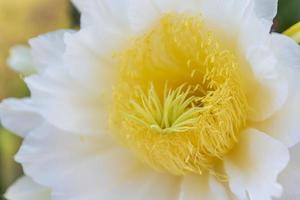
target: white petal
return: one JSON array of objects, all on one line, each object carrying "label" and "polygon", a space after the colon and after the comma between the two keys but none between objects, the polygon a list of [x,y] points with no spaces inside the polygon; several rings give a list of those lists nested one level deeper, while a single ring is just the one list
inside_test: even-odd
[{"label": "white petal", "polygon": [[34,110],[31,100],[27,99],[20,100],[14,99],[8,99],[3,101],[0,105],[0,116],[1,122],[4,127],[22,137],[24,137],[32,130],[41,124],[43,120],[42,117],[37,114]]},{"label": "white petal", "polygon": [[[31,92],[32,100],[39,113],[52,123],[59,127],[66,130],[70,130],[74,132],[87,133],[94,133],[107,125],[107,113],[105,110],[106,105],[103,105],[107,96],[103,96],[103,91],[99,89],[99,85],[94,82],[85,82],[85,84],[74,79],[70,74],[71,71],[76,71],[76,64],[72,70],[72,68],[68,69],[63,62],[63,56],[65,49],[64,37],[66,33],[65,31],[58,31],[60,32],[51,33],[47,35],[38,37],[30,42],[32,46],[32,53],[37,65],[43,69],[39,74],[26,78],[26,82]],[[90,88],[87,88],[87,85],[91,85],[96,89],[92,92]],[[69,58],[72,60],[76,60],[78,54],[73,54],[74,57]],[[79,62],[80,65],[80,69],[84,69],[84,63]],[[72,34],[68,32],[67,36],[71,38]],[[85,61],[90,59],[90,57],[81,60]],[[101,88],[110,88],[106,85]],[[95,92],[97,88],[100,92]],[[82,74],[82,77],[87,77]],[[103,73],[101,75],[105,77]],[[106,72],[106,77],[108,77]],[[101,108],[100,110],[96,108]]]},{"label": "white petal", "polygon": [[166,12],[175,11],[178,6],[180,0],[152,0],[162,12]]},{"label": "white petal", "polygon": [[113,30],[107,29],[100,29],[92,27],[88,27],[79,31],[78,33],[72,35],[68,34],[66,37],[66,52],[64,56],[65,63],[69,70],[68,73],[86,87],[92,90],[96,93],[111,93],[112,85],[116,78],[116,70],[115,61],[113,58],[113,54],[117,52],[123,45],[127,40],[124,33],[120,33]]},{"label": "white petal", "polygon": [[272,33],[271,40],[271,47],[276,56],[281,64],[283,69],[290,68],[300,68],[300,48],[298,44],[292,39],[284,35],[275,33]]},{"label": "white petal", "polygon": [[115,180],[117,184],[112,185],[98,192],[99,193],[86,194],[87,196],[83,195],[82,199],[91,199],[95,200],[99,199],[120,200],[142,200],[173,200],[177,199],[178,192],[179,178],[175,177],[165,174],[161,174],[152,170],[143,167],[139,167],[129,174],[126,174],[126,177],[120,177]]},{"label": "white petal", "polygon": [[162,14],[173,12],[181,13],[194,14],[198,16],[204,13],[201,13],[201,2],[197,0],[188,0],[184,1],[178,0],[152,0]]},{"label": "white petal", "polygon": [[278,57],[274,53],[270,45],[271,43],[270,26],[265,24],[263,21],[250,15],[244,19],[242,24],[240,24],[239,43],[239,52],[242,53],[242,58],[250,67],[250,71],[245,73],[249,76],[253,76],[252,80],[249,81],[249,92],[248,94],[250,106],[253,112],[250,113],[249,119],[255,121],[261,121],[267,119],[280,109],[286,101],[288,94],[288,83],[285,76],[283,75],[277,67],[279,61]]},{"label": "white petal", "polygon": [[252,0],[229,0],[225,1],[221,0],[201,0],[203,1],[195,0],[188,0],[184,1],[178,0],[152,0],[162,14],[165,13],[174,12],[192,14],[197,16],[201,16],[205,21],[206,26],[213,28],[215,28],[228,36],[234,37],[239,34],[240,26],[246,18],[250,15],[254,16],[254,4]]},{"label": "white petal", "polygon": [[34,64],[39,72],[40,72],[47,68],[48,67],[62,67],[63,65],[63,55],[65,50],[64,37],[65,33],[70,33],[73,31],[67,30],[62,30],[58,31],[39,36],[30,40],[29,43],[32,49],[31,52],[33,58]]},{"label": "white petal", "polygon": [[97,134],[101,130],[107,127],[108,123],[107,110],[107,102],[106,97],[101,94],[91,91],[79,82],[71,77],[66,70],[57,68],[48,68],[43,73],[26,78],[25,80],[31,92],[31,98],[37,111],[42,116],[51,123],[62,129],[73,131],[72,133]]},{"label": "white petal", "polygon": [[71,0],[71,1],[76,8],[81,12],[81,7],[82,9],[84,2],[85,4],[85,1],[79,0]]},{"label": "white petal", "polygon": [[107,27],[105,26],[113,27],[117,29],[125,31],[126,30],[128,31],[129,27],[128,18],[128,14],[127,10],[129,5],[129,0],[88,0],[80,2],[75,0],[75,4],[81,12],[81,27],[93,26],[95,25],[101,27]]},{"label": "white petal", "polygon": [[[257,126],[261,130],[271,135],[281,141],[286,145],[290,147],[294,146],[295,145],[300,142],[300,125],[299,121],[300,117],[300,107],[299,109],[300,96],[299,91],[293,91],[292,89],[291,93],[293,92],[295,93],[291,96],[290,96],[283,108],[270,118],[267,120],[261,123]],[[299,88],[299,83],[298,86]]]},{"label": "white petal", "polygon": [[241,133],[240,141],[231,154],[225,158],[225,169],[228,175],[230,188],[236,195],[239,199],[246,199],[248,198],[258,200],[269,200],[273,197],[280,197],[282,190],[281,186],[277,182],[277,177],[281,171],[285,168],[289,160],[289,153],[287,148],[276,140],[265,134],[254,129],[249,129]]},{"label": "white petal", "polygon": [[132,32],[133,35],[133,33],[138,34],[143,32],[144,31],[149,30],[149,27],[152,27],[154,23],[157,20],[161,17],[161,11],[154,1],[150,0],[143,1],[137,0],[130,0],[130,5],[128,9],[128,18]]},{"label": "white petal", "polygon": [[51,190],[38,184],[28,177],[22,177],[13,184],[7,191],[4,197],[8,199],[6,200],[50,200],[51,198]]},{"label": "white petal", "polygon": [[49,70],[43,74],[39,76],[28,78],[27,82],[32,93],[33,98],[38,105],[41,106],[41,114],[52,123],[61,128],[73,132],[88,133],[95,133],[104,128],[107,128],[108,120],[109,103],[111,103],[113,83],[115,83],[117,74],[112,52],[117,52],[117,49],[120,48],[122,43],[126,42],[125,34],[116,32],[110,29],[100,29],[93,27],[87,27],[74,34],[66,34],[65,43],[66,41],[66,51],[64,57],[66,68]]},{"label": "white petal", "polygon": [[[275,77],[268,78],[268,75],[264,76],[258,77],[254,82],[250,81],[250,84],[247,91],[248,102],[251,110],[250,111],[248,118],[253,121],[262,121],[267,119],[275,113],[281,109],[286,102],[288,98],[289,88],[288,82],[283,75],[279,75]],[[270,76],[273,73],[268,73]]]},{"label": "white petal", "polygon": [[283,195],[281,199],[284,200],[293,200],[300,199],[300,192],[299,188],[300,182],[300,170],[299,172],[300,166],[300,145],[297,145],[291,149],[290,152],[291,156],[290,161],[286,169],[280,174],[279,178],[279,182],[282,184],[283,188]]},{"label": "white petal", "polygon": [[264,18],[270,22],[272,22],[275,17],[277,13],[278,5],[278,0],[254,0],[255,2],[255,9],[256,13],[259,18]]},{"label": "white petal", "polygon": [[10,55],[8,59],[8,65],[15,71],[25,76],[27,76],[36,73],[36,69],[31,55],[30,48],[26,46],[23,46],[19,45],[10,49]]},{"label": "white petal", "polygon": [[105,136],[82,136],[74,134],[69,134],[56,129],[48,124],[38,129],[37,129],[25,138],[24,143],[16,157],[17,160],[22,163],[25,172],[41,183],[50,187],[53,192],[53,198],[59,200],[71,199],[78,200],[97,200],[101,199],[118,200],[126,199],[131,200],[136,200],[143,199],[147,200],[156,199],[160,200],[171,199],[177,195],[176,191],[178,187],[178,178],[154,172],[145,167],[136,159],[129,154],[125,149],[117,147],[111,140],[109,135]]},{"label": "white petal", "polygon": [[204,174],[200,176],[193,174],[183,177],[183,179],[181,185],[179,199],[177,200],[229,200],[230,198],[228,192],[225,187],[222,183],[218,182],[215,177],[210,176]]},{"label": "white petal", "polygon": [[289,91],[288,98],[286,102],[283,107],[270,118],[257,126],[265,132],[280,140],[288,146],[292,146],[300,142],[300,125],[299,121],[300,117],[300,109],[299,105],[300,99],[300,83],[299,79],[300,75],[300,48],[298,44],[291,39],[285,36],[277,34],[272,34],[272,48],[276,55],[279,61],[278,66],[280,73],[286,76],[288,81],[289,87]]},{"label": "white petal", "polygon": [[[253,10],[254,4],[253,6],[253,1],[249,0],[229,0],[225,1],[219,0],[205,0],[200,2],[200,6],[199,13],[204,19],[206,25],[210,26],[216,30],[221,32],[224,37],[236,40],[240,40],[241,25],[245,22],[247,18],[255,18]],[[196,6],[194,9],[198,9]]]}]

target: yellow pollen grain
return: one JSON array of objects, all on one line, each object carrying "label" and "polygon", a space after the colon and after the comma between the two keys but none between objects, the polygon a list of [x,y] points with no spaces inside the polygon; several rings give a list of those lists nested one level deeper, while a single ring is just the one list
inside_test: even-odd
[{"label": "yellow pollen grain", "polygon": [[238,141],[240,131],[245,126],[248,109],[247,101],[241,85],[239,65],[233,53],[229,50],[225,49],[212,32],[207,30],[201,18],[180,14],[171,13],[163,16],[154,27],[132,41],[128,48],[116,55],[119,65],[119,80],[114,89],[114,105],[111,116],[111,126],[115,129],[114,133],[121,143],[130,149],[144,162],[155,169],[168,172],[175,175],[184,175],[191,172],[201,174],[206,170],[216,175],[215,166],[234,146]]}]

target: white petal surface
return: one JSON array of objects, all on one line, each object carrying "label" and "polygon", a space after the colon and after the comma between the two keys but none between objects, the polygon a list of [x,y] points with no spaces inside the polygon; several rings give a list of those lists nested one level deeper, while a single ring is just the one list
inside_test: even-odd
[{"label": "white petal surface", "polygon": [[74,134],[65,133],[48,125],[42,127],[37,129],[25,138],[24,143],[16,157],[17,161],[21,162],[26,173],[35,178],[38,182],[51,187],[52,191],[53,199],[60,200],[72,199],[77,200],[97,200],[101,199],[118,200],[129,199],[127,200],[142,199],[148,200],[155,199],[161,200],[174,199],[177,194],[179,180],[175,177],[157,173],[143,166],[138,160],[134,158],[124,149],[115,146],[109,138],[104,136],[81,136]]},{"label": "white petal surface", "polygon": [[121,33],[114,30],[108,29],[101,29],[92,27],[88,27],[79,31],[78,33],[73,35],[69,34],[66,37],[66,51],[64,57],[65,63],[68,68],[68,73],[86,87],[96,93],[101,94],[106,96],[111,94],[112,84],[116,78],[116,70],[115,61],[113,58],[113,54],[117,52],[127,40],[125,33]]},{"label": "white petal surface", "polygon": [[299,188],[300,182],[300,170],[299,172],[300,166],[300,145],[297,145],[291,149],[290,152],[291,156],[290,161],[286,169],[280,174],[279,178],[279,182],[282,184],[283,188],[283,196],[279,199],[286,200],[295,200],[300,199],[300,192]]},{"label": "white petal surface", "polygon": [[276,140],[265,134],[254,129],[248,129],[242,133],[238,144],[230,155],[224,159],[225,169],[228,175],[230,188],[236,195],[239,199],[247,199],[247,197],[254,200],[269,200],[273,197],[281,196],[282,188],[277,181],[277,177],[281,171],[285,168],[289,160],[289,153],[287,148]]},{"label": "white petal surface", "polygon": [[260,129],[278,139],[288,146],[290,147],[296,144],[300,141],[300,109],[299,105],[300,99],[300,83],[299,79],[300,75],[300,48],[298,44],[291,39],[285,36],[277,34],[272,34],[272,48],[279,60],[278,67],[280,69],[280,73],[286,76],[288,81],[289,87],[289,91],[288,98],[286,102],[283,107],[270,118],[264,122],[258,125]]},{"label": "white petal surface", "polygon": [[31,92],[34,104],[42,116],[51,123],[62,129],[76,133],[97,134],[99,130],[107,128],[108,122],[108,112],[109,108],[108,103],[111,99],[112,82],[114,81],[115,71],[112,60],[112,53],[117,42],[118,46],[123,40],[124,33],[116,32],[110,28],[98,30],[98,28],[90,27],[73,34],[61,31],[38,37],[38,38],[31,40],[32,52],[36,65],[44,69],[39,74],[26,79],[26,82]]},{"label": "white petal surface", "polygon": [[35,68],[29,47],[25,46],[17,45],[19,46],[15,46],[10,49],[10,55],[7,62],[10,67],[11,68],[15,71],[25,76],[30,75],[34,73],[36,73],[37,69]]},{"label": "white petal surface", "polygon": [[63,67],[63,59],[62,55],[63,55],[65,50],[64,37],[65,33],[70,33],[73,31],[67,30],[58,30],[60,31],[53,32],[43,35],[37,37],[30,40],[29,43],[31,47],[31,52],[36,69],[40,72],[49,67]]},{"label": "white petal surface", "polygon": [[84,3],[84,1],[80,0],[71,0],[71,1],[78,10],[81,11],[82,6],[83,8],[82,3]]},{"label": "white petal surface", "polygon": [[106,128],[108,124],[107,120],[108,120],[106,109],[108,109],[106,105],[107,101],[101,94],[92,92],[70,76],[64,69],[52,68],[48,68],[41,74],[32,76],[25,79],[26,82],[31,92],[31,98],[35,107],[36,107],[38,112],[47,120],[58,127],[65,130],[70,130],[76,133],[95,134],[99,133],[99,130]]},{"label": "white petal surface", "polygon": [[271,47],[279,61],[282,66],[283,69],[290,68],[300,68],[300,48],[298,44],[292,39],[284,35],[276,33],[272,33],[271,40]]},{"label": "white petal surface", "polygon": [[[300,107],[299,109],[300,95],[298,90],[297,93],[293,94],[288,100],[282,109],[279,111],[273,116],[267,120],[257,126],[260,128],[260,129],[276,138],[281,141],[285,144],[290,147],[295,145],[295,144],[299,143],[300,139]],[[290,91],[293,92],[297,92],[295,91]]]},{"label": "white petal surface", "polygon": [[150,27],[158,20],[162,13],[159,7],[154,1],[150,0],[143,1],[137,0],[130,0],[130,5],[128,9],[128,19],[130,24],[131,32],[137,34],[142,34],[144,30],[149,30],[149,26]]},{"label": "white petal surface", "polygon": [[216,178],[208,175],[204,175],[200,176],[193,174],[183,177],[183,179],[181,185],[179,199],[177,200],[229,200],[231,199],[224,185],[216,180]]},{"label": "white petal surface", "polygon": [[108,118],[109,102],[111,102],[113,84],[116,79],[116,69],[113,58],[113,54],[122,42],[126,42],[125,33],[115,31],[115,29],[99,27],[87,27],[74,34],[66,34],[65,40],[66,44],[66,50],[64,55],[60,53],[60,57],[64,56],[64,63],[61,68],[51,68],[38,76],[30,77],[26,81],[32,93],[32,96],[42,115],[49,121],[56,126],[68,131],[80,133],[93,134],[104,128],[107,128],[108,122]]},{"label": "white petal surface", "polygon": [[128,19],[128,12],[127,12],[130,0],[88,0],[79,2],[75,0],[74,2],[75,4],[81,12],[81,26],[84,27],[97,25],[100,26],[108,26],[123,30],[123,31],[129,28]]},{"label": "white petal surface", "polygon": [[51,191],[47,188],[37,184],[31,178],[27,177],[22,177],[13,184],[7,191],[4,197],[8,199],[6,200],[50,200],[51,198]]},{"label": "white petal surface", "polygon": [[43,120],[42,117],[35,112],[30,99],[16,100],[18,99],[8,99],[3,101],[0,105],[0,115],[1,123],[4,127],[22,137],[25,137],[31,130],[35,128],[41,124]]},{"label": "white petal surface", "polygon": [[255,2],[255,10],[258,17],[264,18],[270,22],[270,25],[277,13],[278,5],[278,0],[254,0]]},{"label": "white petal surface", "polygon": [[262,121],[267,119],[273,115],[273,114],[282,109],[283,106],[286,102],[288,98],[289,88],[288,82],[281,74],[276,77],[270,78],[263,77],[257,79],[256,82],[252,82],[247,91],[248,102],[251,110],[250,111],[248,118],[253,121]]},{"label": "white petal surface", "polygon": [[246,71],[247,76],[253,76],[248,85],[250,91],[248,95],[249,99],[249,103],[252,110],[248,119],[255,121],[261,121],[267,119],[276,112],[281,109],[287,98],[288,94],[288,83],[285,76],[281,74],[277,66],[279,62],[279,58],[274,53],[270,44],[271,44],[270,25],[267,25],[263,19],[259,19],[250,15],[240,24],[239,43],[239,47],[238,51],[242,58],[250,67],[250,71]]}]

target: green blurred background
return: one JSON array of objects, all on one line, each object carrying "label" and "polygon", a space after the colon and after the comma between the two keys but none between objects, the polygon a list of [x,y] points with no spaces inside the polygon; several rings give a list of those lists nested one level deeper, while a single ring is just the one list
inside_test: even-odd
[{"label": "green blurred background", "polygon": [[[28,39],[37,35],[58,29],[65,28],[70,28],[78,26],[79,15],[75,8],[72,6],[69,0],[0,0],[0,100],[10,97],[16,97],[18,98],[28,96],[29,94],[28,90],[21,79],[19,75],[11,71],[6,65],[6,61],[10,47],[16,44],[25,44]],[[15,163],[13,158],[20,145],[21,141],[18,137],[12,134],[0,127],[0,199],[6,188],[18,178],[22,173],[21,167],[16,163]],[[280,32],[284,31],[294,24],[300,21],[300,0],[279,0],[279,11],[274,23],[274,31]]]}]

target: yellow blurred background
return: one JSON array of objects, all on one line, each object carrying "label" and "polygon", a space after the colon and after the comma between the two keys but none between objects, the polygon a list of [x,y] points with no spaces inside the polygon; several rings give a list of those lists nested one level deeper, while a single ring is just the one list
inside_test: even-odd
[{"label": "yellow blurred background", "polygon": [[[76,13],[69,0],[0,0],[0,100],[10,97],[24,97],[29,95],[29,92],[20,76],[12,71],[7,66],[6,61],[9,54],[10,47],[17,44],[27,44],[28,39],[38,35],[59,29],[72,27],[78,16]],[[13,157],[17,150],[20,144],[20,139],[2,128],[0,124],[0,198],[7,188],[16,178],[22,174],[22,171],[19,165],[15,163]],[[274,30],[280,32],[285,30],[292,25],[300,21],[300,0],[279,0],[279,13],[275,21]],[[290,32],[293,32],[293,28]]]}]

